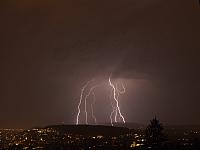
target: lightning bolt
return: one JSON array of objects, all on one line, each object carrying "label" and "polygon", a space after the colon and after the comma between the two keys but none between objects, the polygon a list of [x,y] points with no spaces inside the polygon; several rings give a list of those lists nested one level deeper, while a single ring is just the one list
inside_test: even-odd
[{"label": "lightning bolt", "polygon": [[122,114],[121,113],[120,106],[119,108],[118,95],[119,95],[117,90],[114,85],[111,81],[111,76],[110,74],[109,80],[109,84],[113,90],[113,97],[116,103],[116,110],[115,108],[116,112],[115,117],[115,121],[117,121],[117,114],[118,112],[121,119],[122,117],[122,119],[125,124],[125,120]]},{"label": "lightning bolt", "polygon": [[[113,125],[113,121],[112,116],[113,118],[113,113],[115,113],[114,117],[114,121],[115,123],[119,121],[117,121],[118,115],[118,110],[116,106],[115,108],[112,102],[111,103],[112,109],[113,109],[110,115],[110,120],[112,127]],[[116,93],[117,91],[116,96],[116,98],[117,100],[120,94],[124,94],[125,92],[125,88],[122,82],[120,82],[123,89],[121,91],[118,87],[118,85],[116,82]],[[112,88],[111,90],[110,95],[109,99],[110,98],[111,101],[112,93]]]},{"label": "lightning bolt", "polygon": [[[115,124],[117,121],[118,111],[116,106],[114,109],[116,110],[114,110],[115,114]],[[116,96],[117,101],[118,100],[119,94],[117,87],[117,82],[116,85],[116,93],[117,91]]]},{"label": "lightning bolt", "polygon": [[85,97],[85,123],[88,124],[88,118],[87,113],[88,115],[87,110],[87,98],[89,97],[91,93],[97,86],[92,86],[94,87],[91,87],[88,93]]},{"label": "lightning bolt", "polygon": [[[125,124],[125,119],[121,112],[119,105],[119,95],[124,94],[126,91],[124,84],[121,81],[120,83],[120,87],[118,83],[114,84],[112,83],[111,78],[112,74],[111,73],[108,80],[110,88],[111,86],[110,99],[112,99],[112,96],[115,103],[114,104],[111,100],[112,110],[110,116],[111,125],[113,126],[113,120],[115,123],[119,119],[123,121]],[[97,123],[97,120],[94,114],[94,110],[93,106],[95,105],[96,99],[94,90],[98,85],[93,86],[89,89],[88,93],[84,96],[84,94],[85,90],[94,79],[93,79],[89,81],[82,87],[79,101],[78,106],[78,111],[76,119],[76,125],[80,124],[79,123],[79,119],[81,110],[80,107],[82,103],[84,97],[84,106],[85,120],[85,124],[88,124],[88,118],[87,105],[87,101],[88,97],[92,94],[93,96],[93,100],[90,105],[91,109],[91,114],[95,124]]]},{"label": "lightning bolt", "polygon": [[95,124],[97,124],[97,120],[94,114],[94,111],[93,106],[95,105],[96,99],[94,91],[92,92],[93,96],[93,102],[91,104],[91,109],[92,117],[94,120]]},{"label": "lightning bolt", "polygon": [[[122,81],[120,81],[120,83],[122,88],[122,90],[121,90],[118,88],[118,83],[116,83],[116,90],[117,92],[116,95],[117,95],[117,99],[119,99],[119,96],[120,94],[124,94],[126,91],[125,87]],[[115,108],[115,122],[117,122],[118,113],[117,113],[117,107]],[[118,100],[119,101],[119,100]]]},{"label": "lightning bolt", "polygon": [[112,125],[113,127],[113,122],[112,118],[113,114],[115,111],[115,106],[114,108],[112,101],[111,104],[113,109],[110,115],[111,126]]},{"label": "lightning bolt", "polygon": [[117,107],[114,107],[115,117],[115,124],[117,122],[117,118],[118,112]]},{"label": "lightning bolt", "polygon": [[76,125],[80,124],[79,123],[80,110],[81,102],[82,104],[83,94],[85,89],[89,84],[90,83],[94,80],[93,79],[89,81],[82,87],[79,101],[78,107],[78,111],[76,119]]},{"label": "lightning bolt", "polygon": [[116,82],[116,89],[119,94],[124,94],[126,91],[125,87],[122,81],[120,82],[121,84],[122,89],[121,91],[118,87],[118,84]]},{"label": "lightning bolt", "polygon": [[[112,120],[113,116],[113,115],[115,112],[114,121],[117,122],[117,110],[112,101],[111,102],[112,110],[110,116],[110,120],[112,127],[113,125],[113,118]],[[109,98],[111,101],[112,97],[112,91],[114,90],[111,89]]]}]

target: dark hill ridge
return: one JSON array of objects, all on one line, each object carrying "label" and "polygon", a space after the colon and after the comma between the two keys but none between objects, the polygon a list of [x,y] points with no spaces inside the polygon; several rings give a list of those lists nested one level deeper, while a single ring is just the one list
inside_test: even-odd
[{"label": "dark hill ridge", "polygon": [[[131,129],[144,129],[146,126],[142,124],[130,122],[126,122],[125,124],[123,123],[117,122],[119,123],[114,123],[112,124],[116,127],[123,127]],[[109,123],[103,123],[100,125],[104,125],[108,126],[111,124]]]},{"label": "dark hill ridge", "polygon": [[85,135],[92,136],[102,135],[103,136],[116,136],[126,134],[130,132],[131,131],[127,128],[123,127],[116,127],[100,125],[51,125],[53,126],[48,126],[44,128],[50,128],[56,130],[62,134],[66,133],[71,134]]}]

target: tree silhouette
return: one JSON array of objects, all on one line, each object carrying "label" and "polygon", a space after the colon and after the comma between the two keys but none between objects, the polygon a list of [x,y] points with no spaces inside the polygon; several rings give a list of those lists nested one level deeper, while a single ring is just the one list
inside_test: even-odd
[{"label": "tree silhouette", "polygon": [[147,146],[161,146],[161,145],[166,139],[163,133],[163,128],[164,130],[163,126],[156,117],[154,118],[151,120],[150,119],[150,123],[147,127],[145,131],[145,137]]}]

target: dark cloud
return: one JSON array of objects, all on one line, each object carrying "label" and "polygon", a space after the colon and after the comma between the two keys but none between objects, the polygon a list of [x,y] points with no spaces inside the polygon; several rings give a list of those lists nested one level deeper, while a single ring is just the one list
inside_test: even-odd
[{"label": "dark cloud", "polygon": [[[95,77],[98,82],[105,81],[112,72],[114,79],[123,79],[129,82],[128,87],[131,94],[125,98],[122,108],[127,111],[127,120],[137,122],[145,122],[150,119],[151,115],[159,114],[159,117],[163,120],[170,123],[176,123],[199,124],[200,120],[194,117],[200,111],[197,107],[199,104],[199,70],[200,62],[198,57],[200,48],[199,39],[200,30],[199,9],[196,1],[176,0],[125,0],[97,1],[91,0],[81,1],[77,0],[73,1],[66,1],[62,0],[58,1],[29,1],[21,0],[16,2],[3,0],[0,5],[0,14],[1,22],[0,26],[1,72],[0,118],[2,121],[1,127],[29,127],[37,125],[51,124],[64,121],[70,123],[74,122],[76,111],[75,111],[81,86],[88,80]],[[100,117],[101,121],[109,121],[104,117]],[[180,115],[185,117],[180,119]],[[133,88],[137,85],[138,89]]]}]

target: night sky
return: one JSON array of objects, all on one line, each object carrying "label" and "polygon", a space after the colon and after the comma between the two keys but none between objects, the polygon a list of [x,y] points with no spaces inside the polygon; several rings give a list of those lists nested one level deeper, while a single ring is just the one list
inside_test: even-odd
[{"label": "night sky", "polygon": [[0,67],[1,71],[0,76],[0,128],[28,128],[36,126],[41,126],[60,123],[75,123],[77,111],[77,106],[82,86],[89,80],[95,79],[94,84],[103,84],[96,89],[96,99],[95,112],[98,122],[109,122],[110,108],[108,78],[111,73],[113,82],[122,81],[126,87],[126,93],[120,97],[120,104],[121,110],[127,122],[147,123],[155,114],[164,124],[200,124],[200,78],[200,7],[197,0],[56,0],[21,0],[15,1],[1,0],[0,5]]}]

